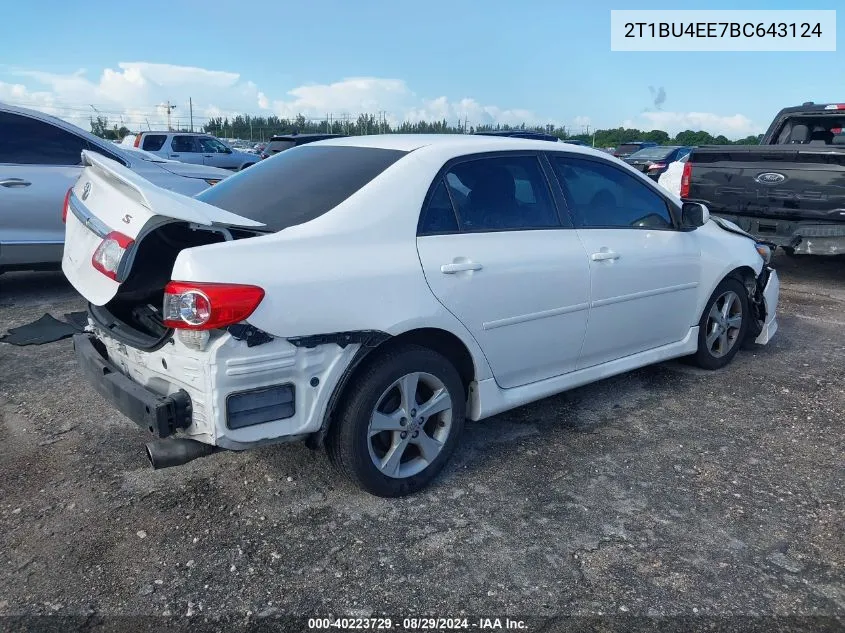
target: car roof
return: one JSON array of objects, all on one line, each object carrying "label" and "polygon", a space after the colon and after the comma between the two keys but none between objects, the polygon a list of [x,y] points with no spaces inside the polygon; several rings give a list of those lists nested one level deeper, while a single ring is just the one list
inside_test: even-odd
[{"label": "car roof", "polygon": [[274,135],[268,140],[273,141],[288,140],[311,139],[319,139],[340,138],[346,136],[342,134],[318,133],[293,133],[287,134]]},{"label": "car roof", "polygon": [[17,114],[39,120],[53,125],[84,138],[91,143],[119,154],[125,159],[127,158],[124,148],[117,144],[112,143],[91,133],[76,125],[52,115],[40,111],[0,102],[0,111]]},{"label": "car roof", "polygon": [[383,134],[381,135],[351,136],[318,141],[319,145],[380,148],[407,152],[422,151],[457,156],[465,154],[512,150],[556,151],[598,156],[606,159],[607,154],[591,147],[560,143],[551,143],[545,140],[470,134]]},{"label": "car roof", "polygon": [[179,131],[175,130],[167,131],[145,130],[147,131],[141,131],[136,134],[140,135],[144,134],[161,135],[175,134],[182,135],[207,136],[212,136],[211,134],[202,132]]}]

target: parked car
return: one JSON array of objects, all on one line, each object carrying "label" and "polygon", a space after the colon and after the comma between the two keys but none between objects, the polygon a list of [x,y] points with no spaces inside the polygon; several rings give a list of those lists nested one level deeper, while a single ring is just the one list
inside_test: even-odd
[{"label": "parked car", "polygon": [[142,151],[129,151],[60,119],[29,109],[0,104],[0,272],[14,270],[57,269],[60,265],[64,240],[64,226],[61,219],[62,199],[82,172],[82,150],[97,152],[158,185],[188,195],[198,193],[229,175],[227,171],[199,165],[187,165],[173,161],[167,161]]},{"label": "parked car", "polygon": [[280,441],[306,440],[313,447],[326,443],[331,459],[356,483],[375,495],[396,496],[420,490],[440,471],[456,447],[466,417],[475,421],[571,388],[655,362],[688,355],[700,366],[712,370],[727,365],[745,342],[767,343],[777,330],[778,275],[769,267],[770,250],[727,222],[710,221],[702,204],[684,204],[640,173],[599,151],[565,144],[469,135],[374,135],[329,140],[290,149],[190,199],[161,190],[114,161],[94,154],[69,199],[64,274],[89,302],[90,332],[74,338],[79,365],[97,390],[130,419],[162,439],[146,445],[153,467],[173,466],[222,448],[238,450]]},{"label": "parked car", "polygon": [[632,154],[623,160],[629,164],[654,180],[658,180],[660,175],[665,172],[669,164],[678,160],[689,153],[692,148],[685,146],[655,146],[646,148]]},{"label": "parked car", "polygon": [[124,143],[129,143],[133,146],[161,157],[180,161],[185,163],[198,164],[238,171],[245,169],[257,163],[259,158],[256,154],[233,149],[217,138],[208,134],[184,132],[144,131],[130,138],[124,139]]},{"label": "parked car", "polygon": [[519,138],[524,139],[537,140],[541,140],[553,142],[558,142],[559,138],[553,135],[535,131],[527,130],[497,130],[495,131],[483,131],[475,132],[474,135],[501,137]]},{"label": "parked car", "polygon": [[837,255],[845,253],[845,189],[842,185],[845,174],[845,137],[841,134],[845,123],[845,104],[816,104],[808,102],[800,106],[785,108],[778,113],[763,136],[760,144],[698,147],[693,151],[682,178],[681,196],[705,202],[719,216],[730,220],[747,231],[776,244],[791,254]]},{"label": "parked car", "polygon": [[277,135],[272,137],[261,151],[260,156],[262,160],[288,149],[302,145],[332,138],[340,138],[346,135],[323,133],[317,133]]},{"label": "parked car", "polygon": [[681,182],[685,164],[689,161],[690,154],[688,153],[675,161],[670,163],[662,174],[658,177],[658,184],[674,195],[680,196],[681,186]]},{"label": "parked car", "polygon": [[588,146],[588,144],[583,141],[576,139],[560,139],[560,141],[564,143],[582,146]]},{"label": "parked car", "polygon": [[635,141],[634,141],[621,144],[614,149],[613,155],[622,159],[626,158],[634,153],[646,148],[657,146],[657,142]]}]

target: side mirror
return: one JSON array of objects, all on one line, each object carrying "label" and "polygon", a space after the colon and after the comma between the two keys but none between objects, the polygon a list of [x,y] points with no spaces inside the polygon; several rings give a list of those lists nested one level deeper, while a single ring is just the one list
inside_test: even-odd
[{"label": "side mirror", "polygon": [[710,215],[709,210],[705,204],[690,202],[684,202],[682,208],[682,215],[681,220],[682,228],[692,230],[706,224],[709,220]]}]

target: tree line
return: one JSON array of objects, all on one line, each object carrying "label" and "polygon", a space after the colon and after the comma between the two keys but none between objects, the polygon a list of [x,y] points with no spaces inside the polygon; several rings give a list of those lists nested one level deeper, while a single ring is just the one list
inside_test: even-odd
[{"label": "tree line", "polygon": [[[634,128],[624,128],[598,129],[589,134],[573,132],[569,129],[552,125],[534,126],[523,124],[519,126],[499,125],[487,125],[473,126],[451,124],[445,119],[438,121],[404,122],[396,126],[373,114],[362,114],[354,118],[335,119],[331,117],[321,120],[308,119],[301,115],[291,118],[238,115],[230,119],[219,117],[209,119],[199,130],[222,138],[234,138],[255,141],[265,141],[275,134],[306,133],[328,133],[352,135],[362,135],[384,133],[406,133],[410,134],[433,133],[457,134],[504,130],[521,130],[538,131],[553,135],[564,140],[579,140],[596,147],[615,147],[623,143],[634,141],[650,141],[662,145],[699,145],[758,144],[763,135],[753,135],[740,139],[732,140],[723,135],[714,136],[706,131],[685,130],[673,136],[662,130],[645,131]],[[107,117],[98,116],[91,120],[91,131],[98,136],[111,140],[120,138],[132,132],[124,126],[110,125]],[[181,131],[189,131],[183,126]]]}]

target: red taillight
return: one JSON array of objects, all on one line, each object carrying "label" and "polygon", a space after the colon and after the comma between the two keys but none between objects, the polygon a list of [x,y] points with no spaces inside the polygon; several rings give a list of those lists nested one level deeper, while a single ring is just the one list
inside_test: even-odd
[{"label": "red taillight", "polygon": [[259,305],[265,294],[262,288],[250,285],[194,282],[171,281],[165,288],[163,308],[163,322],[166,327],[181,329],[206,330],[225,327],[242,321],[251,315]]},{"label": "red taillight", "polygon": [[845,110],[845,104],[830,104],[826,106],[825,105],[825,110]]},{"label": "red taillight", "polygon": [[142,136],[140,133],[135,136],[134,142],[134,146],[135,148],[139,148],[140,147],[141,137]]},{"label": "red taillight", "polygon": [[62,211],[62,222],[66,223],[67,214],[69,209],[70,199],[73,189],[74,188],[70,188],[66,193],[63,204]]},{"label": "red taillight", "polygon": [[690,193],[690,185],[692,166],[691,162],[686,162],[684,165],[681,181],[680,192],[679,196],[682,198],[688,197]]},{"label": "red taillight", "polygon": [[92,257],[92,263],[93,267],[111,279],[116,280],[119,267],[124,255],[134,242],[132,238],[118,232],[114,231],[106,236],[95,251]]}]

